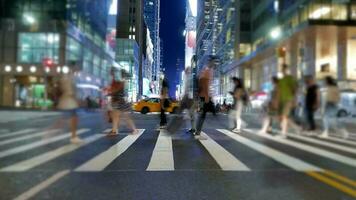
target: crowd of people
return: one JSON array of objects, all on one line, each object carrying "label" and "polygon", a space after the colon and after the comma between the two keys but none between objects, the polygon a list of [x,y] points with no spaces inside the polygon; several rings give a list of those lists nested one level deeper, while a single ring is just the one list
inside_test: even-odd
[{"label": "crowd of people", "polygon": [[[342,127],[338,121],[337,114],[338,106],[340,99],[340,91],[335,80],[329,76],[325,77],[323,85],[325,91],[324,98],[321,97],[320,87],[312,76],[304,76],[304,84],[300,84],[289,72],[290,70],[287,64],[281,66],[282,77],[275,76],[271,78],[273,88],[265,105],[265,110],[259,134],[264,134],[273,133],[274,127],[278,127],[276,136],[286,138],[291,128],[298,134],[303,132],[315,134],[318,127],[315,118],[316,111],[320,110],[323,117],[320,136],[328,138],[331,127],[345,138],[349,135],[346,129]],[[170,121],[167,119],[166,110],[169,106],[170,102],[168,93],[169,89],[168,81],[165,77],[161,82],[160,105],[160,120],[159,129],[163,130],[167,130],[172,133],[180,129],[183,121],[184,110],[187,110],[188,115],[191,127],[187,132],[193,134],[196,139],[202,140],[207,139],[201,134],[205,121],[208,112],[215,114],[217,107],[229,111],[228,123],[231,131],[237,134],[241,133],[243,123],[242,116],[242,112],[249,104],[249,95],[244,85],[244,81],[240,78],[232,76],[231,80],[234,86],[230,94],[233,99],[233,104],[230,106],[225,102],[220,106],[215,107],[212,102],[211,85],[216,65],[216,58],[210,56],[208,62],[200,72],[195,80],[193,77],[191,68],[186,68],[184,74],[183,97],[179,108],[176,117],[172,117]],[[134,122],[130,116],[131,105],[127,100],[127,95],[125,91],[125,77],[122,71],[119,80],[115,74],[115,70],[111,72],[112,78],[111,84],[103,90],[105,94],[109,96],[111,100],[106,106],[109,120],[112,124],[112,129],[107,135],[110,137],[117,136],[120,122],[124,120],[134,135],[138,133]],[[57,108],[64,111],[69,119],[72,133],[71,142],[76,143],[83,142],[77,137],[76,132],[78,121],[78,104],[75,97],[75,87],[73,81],[74,70],[71,73],[63,75],[60,81],[61,96]],[[304,95],[304,102],[300,102],[298,96],[303,90]],[[298,109],[303,106],[303,117],[300,117]],[[193,89],[195,84],[198,84],[197,90]]]}]

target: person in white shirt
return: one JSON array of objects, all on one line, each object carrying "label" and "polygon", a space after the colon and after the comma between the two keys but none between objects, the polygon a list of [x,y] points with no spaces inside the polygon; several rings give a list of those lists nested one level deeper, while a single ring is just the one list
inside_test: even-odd
[{"label": "person in white shirt", "polygon": [[324,137],[328,137],[330,128],[333,128],[340,133],[341,133],[343,138],[348,138],[349,134],[346,129],[341,127],[340,122],[337,117],[338,105],[338,104],[340,100],[340,92],[336,82],[331,76],[326,76],[325,79],[326,92],[324,100],[322,114],[323,112],[323,120],[324,130],[321,136]]}]

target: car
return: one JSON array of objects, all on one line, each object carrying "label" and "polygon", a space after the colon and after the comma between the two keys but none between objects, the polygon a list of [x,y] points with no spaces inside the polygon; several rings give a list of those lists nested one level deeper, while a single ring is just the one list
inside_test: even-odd
[{"label": "car", "polygon": [[[356,116],[356,92],[352,90],[343,90],[345,91],[340,91],[340,101],[338,105],[337,116],[338,117],[342,118],[345,117],[352,117]],[[325,104],[325,94],[326,96],[325,90],[326,92],[325,88],[322,88],[321,91],[321,100],[322,104]]]},{"label": "car", "polygon": [[341,91],[341,98],[337,115],[339,117],[356,116],[356,92],[347,91],[343,91],[342,93]]},{"label": "car", "polygon": [[[160,112],[161,107],[160,102],[160,98],[148,98],[141,100],[138,102],[133,104],[133,109],[135,112],[139,112],[143,114],[146,114],[152,112]],[[168,112],[173,113],[177,113],[178,109],[179,106],[177,102],[170,100],[170,106],[165,110]]]}]

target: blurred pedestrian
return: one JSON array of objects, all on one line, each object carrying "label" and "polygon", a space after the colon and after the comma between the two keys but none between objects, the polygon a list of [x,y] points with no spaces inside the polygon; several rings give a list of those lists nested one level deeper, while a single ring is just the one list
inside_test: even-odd
[{"label": "blurred pedestrian", "polygon": [[195,111],[194,105],[193,94],[193,78],[190,67],[188,67],[184,70],[183,83],[183,96],[179,107],[176,113],[171,118],[167,126],[167,128],[168,132],[172,133],[176,133],[181,127],[184,124],[185,120],[184,114],[184,110],[187,110],[191,124],[190,129],[186,132],[191,133],[195,133],[195,115],[194,111]]},{"label": "blurred pedestrian", "polygon": [[271,82],[272,80],[273,87],[272,91],[271,91],[269,96],[269,100],[267,104],[266,111],[266,115],[263,121],[262,127],[260,131],[258,132],[261,134],[265,134],[272,131],[272,126],[274,118],[278,116],[279,94],[279,89],[278,87],[279,81],[278,77],[274,76],[273,76]]},{"label": "blurred pedestrian", "polygon": [[231,118],[235,119],[235,127],[232,131],[235,133],[240,133],[241,131],[242,120],[241,117],[243,106],[246,105],[246,100],[247,102],[246,95],[247,97],[246,91],[244,87],[243,82],[240,78],[234,77],[233,76],[232,80],[234,84],[234,90],[231,94],[233,95],[234,103],[233,101],[233,106],[234,110],[231,112],[230,113]]},{"label": "blurred pedestrian", "polygon": [[310,74],[309,76],[305,76],[306,91],[305,102],[305,116],[307,124],[308,125],[306,129],[308,131],[315,131],[316,129],[316,125],[314,117],[314,114],[318,109],[320,105],[320,99],[319,88],[314,79]]},{"label": "blurred pedestrian", "polygon": [[71,69],[69,73],[65,74],[62,74],[60,79],[59,82],[59,86],[61,95],[59,98],[59,100],[57,108],[65,112],[64,117],[69,119],[70,125],[71,135],[70,142],[73,143],[81,143],[82,141],[77,135],[78,118],[78,114],[79,104],[76,95],[76,88],[74,74],[75,69]]},{"label": "blurred pedestrian", "polygon": [[213,57],[209,57],[208,63],[205,66],[202,70],[199,76],[198,85],[199,89],[198,93],[200,100],[200,113],[197,124],[195,138],[198,139],[203,140],[208,138],[201,136],[202,125],[203,126],[206,116],[206,115],[209,110],[210,105],[209,104],[211,98],[210,95],[210,86],[213,75],[213,70],[215,66],[215,61]]},{"label": "blurred pedestrian", "polygon": [[193,82],[194,82],[193,79],[192,69],[189,67],[187,67],[184,71],[184,81],[183,94],[183,98],[181,104],[181,110],[182,112],[185,108],[188,112],[189,117],[191,124],[190,128],[188,131],[189,133],[193,133],[194,134],[196,130],[195,129],[195,108]]},{"label": "blurred pedestrian", "polygon": [[279,81],[278,87],[279,95],[278,104],[279,102],[279,114],[281,122],[281,137],[284,138],[287,136],[288,126],[293,126],[293,127],[297,132],[298,133],[300,132],[300,128],[295,124],[293,120],[290,120],[290,113],[296,103],[296,96],[298,88],[298,84],[296,80],[293,76],[289,74],[289,70],[288,65],[284,64],[282,66],[282,76],[283,76]]},{"label": "blurred pedestrian", "polygon": [[[110,88],[111,104],[112,112],[111,110],[112,125],[112,129],[110,133],[108,133],[108,136],[114,136],[118,134],[118,130],[120,121],[121,119],[124,120],[132,131],[131,133],[136,135],[137,131],[137,130],[133,121],[129,115],[130,109],[131,111],[131,107],[130,103],[128,103],[126,99],[127,97],[125,93],[125,80],[124,80],[122,75],[121,76],[121,80],[116,80],[114,73],[115,73],[113,69],[112,75],[113,77],[112,82]],[[121,70],[121,74],[124,74],[123,70],[122,72]]]},{"label": "blurred pedestrian", "polygon": [[168,95],[169,90],[169,86],[168,81],[166,77],[164,77],[162,81],[161,87],[160,104],[160,129],[165,129],[167,124],[167,117],[165,111],[166,113],[166,109],[170,106],[169,97],[169,93]]},{"label": "blurred pedestrian", "polygon": [[341,126],[341,124],[337,116],[338,109],[338,105],[340,100],[340,92],[335,79],[330,76],[326,76],[324,80],[325,88],[325,96],[322,110],[323,118],[323,127],[324,129],[322,135],[321,133],[321,137],[328,137],[330,128],[334,128],[337,132],[341,133],[342,137],[344,138],[348,138],[349,134],[347,130]]}]

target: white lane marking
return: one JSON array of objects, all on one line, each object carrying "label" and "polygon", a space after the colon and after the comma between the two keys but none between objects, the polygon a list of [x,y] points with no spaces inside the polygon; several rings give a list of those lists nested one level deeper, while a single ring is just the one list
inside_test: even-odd
[{"label": "white lane marking", "polygon": [[99,135],[93,135],[88,137],[84,139],[84,143],[80,144],[69,144],[51,151],[45,153],[34,157],[14,164],[0,169],[0,172],[22,172],[33,168],[57,158],[61,156],[76,150],[86,145],[96,141],[101,138],[105,136],[101,134]]},{"label": "white lane marking", "polygon": [[[67,138],[71,137],[70,133],[65,133],[65,134],[49,138],[41,140],[28,144],[20,146],[10,149],[0,152],[0,158],[2,158],[16,154],[20,153],[42,146],[59,141]],[[89,131],[89,129],[81,129],[77,131],[77,135],[80,135],[84,133]]]},{"label": "white lane marking", "polygon": [[172,136],[168,134],[165,130],[161,130],[158,137],[155,147],[152,154],[150,162],[147,168],[147,171],[174,171],[174,159],[172,143]]},{"label": "white lane marking", "polygon": [[342,139],[330,136],[326,138],[324,138],[320,136],[318,136],[319,138],[327,140],[332,141],[338,142],[351,145],[356,146],[356,142],[347,140],[346,139]]},{"label": "white lane marking", "polygon": [[286,154],[280,151],[259,143],[253,141],[224,129],[218,129],[218,131],[247,146],[263,154],[280,163],[297,171],[322,171],[322,169],[316,166],[303,161],[299,159]]},{"label": "white lane marking", "polygon": [[[287,139],[277,138],[273,136],[265,134],[255,134],[257,135],[273,141],[293,147],[316,155],[330,159],[353,167],[356,167],[356,159],[355,159],[348,157],[322,149],[311,146],[301,143],[293,141]],[[255,132],[254,130],[246,129],[243,130],[253,133]]]},{"label": "white lane marking", "polygon": [[19,137],[9,139],[1,141],[0,142],[0,146],[13,143],[21,141],[26,140],[37,137],[42,136],[44,136],[48,134],[49,135],[60,131],[57,129],[54,130],[42,131],[42,132],[31,134]]},{"label": "white lane marking", "polygon": [[288,134],[288,138],[289,137],[297,139],[308,142],[320,145],[342,151],[347,152],[352,154],[356,154],[356,150],[355,148],[347,147],[332,143],[323,141],[317,139],[311,138],[305,136],[301,136],[293,134]]},{"label": "white lane marking", "polygon": [[142,129],[138,129],[139,133],[134,135],[129,135],[124,138],[114,145],[107,150],[96,156],[82,165],[75,169],[75,171],[80,172],[95,172],[104,170],[104,169],[118,157],[126,151],[143,133],[146,130]]},{"label": "white lane marking", "polygon": [[201,134],[205,137],[209,138],[206,140],[199,140],[200,142],[206,149],[219,165],[220,166],[222,170],[227,171],[250,171],[250,170],[245,164],[240,161],[234,156],[220,145],[211,138],[206,134],[202,132]]},{"label": "white lane marking", "polygon": [[0,135],[0,139],[3,138],[14,136],[22,135],[25,134],[36,131],[36,129],[26,129],[18,131],[17,131],[4,134],[2,134]]},{"label": "white lane marking", "polygon": [[43,181],[37,185],[31,188],[14,199],[15,200],[26,200],[30,199],[43,190],[47,188],[51,185],[59,180],[65,176],[70,173],[70,170],[64,170],[55,174],[49,178]]}]

